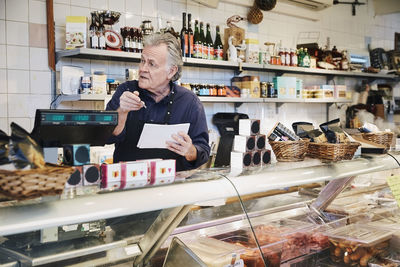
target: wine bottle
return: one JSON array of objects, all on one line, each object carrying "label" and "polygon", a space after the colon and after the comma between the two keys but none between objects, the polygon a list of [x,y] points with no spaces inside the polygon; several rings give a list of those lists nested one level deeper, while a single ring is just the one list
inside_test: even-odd
[{"label": "wine bottle", "polygon": [[102,13],[99,18],[99,29],[98,31],[99,35],[98,40],[99,38],[99,44],[98,48],[102,50],[105,50],[106,48],[105,33],[104,20],[104,16]]},{"label": "wine bottle", "polygon": [[194,57],[194,40],[193,31],[191,25],[191,15],[189,12],[188,17],[188,31],[187,29],[188,35],[188,57]]},{"label": "wine bottle", "polygon": [[202,53],[201,51],[202,57],[203,59],[207,59],[207,49],[206,38],[204,34],[203,26],[203,22],[200,22],[200,39],[202,44],[201,49]]},{"label": "wine bottle", "polygon": [[97,49],[99,44],[98,39],[97,33],[98,29],[96,22],[96,15],[97,15],[95,11],[91,13],[91,24],[89,28],[90,47],[91,48]]},{"label": "wine bottle", "polygon": [[214,59],[214,46],[211,35],[210,29],[210,25],[208,22],[206,26],[207,31],[206,35],[207,53],[207,59],[211,59],[210,60]]},{"label": "wine bottle", "polygon": [[202,58],[202,44],[199,31],[198,24],[198,20],[195,20],[195,25],[194,42],[194,57],[197,58]]},{"label": "wine bottle", "polygon": [[181,46],[182,52],[182,56],[184,56],[184,57],[189,55],[188,44],[188,32],[186,28],[186,14],[184,11],[182,14],[182,28],[180,34]]},{"label": "wine bottle", "polygon": [[216,36],[214,46],[214,59],[217,60],[223,60],[224,57],[223,52],[223,47],[220,34],[220,30],[219,26],[216,26]]}]

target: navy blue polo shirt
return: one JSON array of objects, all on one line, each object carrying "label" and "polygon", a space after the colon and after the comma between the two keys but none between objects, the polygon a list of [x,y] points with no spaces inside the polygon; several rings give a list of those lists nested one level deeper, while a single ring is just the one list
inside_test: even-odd
[{"label": "navy blue polo shirt", "polygon": [[[203,106],[197,96],[191,91],[175,84],[171,83],[174,89],[175,95],[169,124],[190,123],[188,134],[197,150],[197,159],[193,162],[183,161],[186,169],[196,168],[207,162],[210,152],[208,130]],[[131,111],[128,115],[127,121],[129,121],[129,116],[133,116],[133,112],[137,112],[140,120],[150,123],[164,123],[168,102],[168,95],[157,103],[155,101],[147,90],[143,89],[138,86],[138,81],[127,81],[119,86],[111,99],[107,105],[106,110],[117,110],[120,102],[120,97],[124,91],[138,91],[140,99],[145,102],[147,108],[142,108],[137,111]],[[125,134],[125,127],[123,131],[120,135],[111,137],[108,143],[115,143],[115,153],[118,153],[118,144],[128,138]]]}]

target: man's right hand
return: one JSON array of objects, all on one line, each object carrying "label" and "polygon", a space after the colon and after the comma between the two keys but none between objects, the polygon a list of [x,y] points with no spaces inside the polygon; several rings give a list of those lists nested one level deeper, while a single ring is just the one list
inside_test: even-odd
[{"label": "man's right hand", "polygon": [[137,91],[132,92],[128,91],[126,91],[121,95],[120,100],[120,111],[123,113],[127,113],[130,111],[136,111],[142,108],[144,105],[143,100],[142,102],[139,96],[139,92]]},{"label": "man's right hand", "polygon": [[126,91],[121,95],[120,100],[120,106],[117,110],[119,115],[118,118],[118,124],[114,130],[112,135],[117,135],[121,134],[121,133],[125,127],[126,119],[127,121],[127,116],[130,111],[136,111],[140,109],[144,106],[144,102],[139,98],[139,92],[137,91],[132,92],[128,91]]}]

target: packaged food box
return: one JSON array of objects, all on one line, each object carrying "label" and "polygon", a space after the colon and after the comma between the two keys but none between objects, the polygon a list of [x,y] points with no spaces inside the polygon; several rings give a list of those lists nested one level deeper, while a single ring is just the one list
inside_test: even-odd
[{"label": "packaged food box", "polygon": [[334,94],[335,98],[342,98],[342,99],[347,97],[347,86],[345,85],[336,85],[334,88]]},{"label": "packaged food box", "polygon": [[359,265],[362,266],[368,266],[368,262],[374,257],[378,256],[381,257],[387,255],[390,244],[389,240],[392,238],[392,232],[385,230],[383,230],[363,224],[352,224],[325,232],[329,238],[330,242],[330,254],[333,261],[337,263],[343,263],[349,266]]},{"label": "packaged food box", "polygon": [[87,18],[84,16],[67,16],[66,19],[66,49],[86,48],[84,47],[86,47],[87,25]]}]

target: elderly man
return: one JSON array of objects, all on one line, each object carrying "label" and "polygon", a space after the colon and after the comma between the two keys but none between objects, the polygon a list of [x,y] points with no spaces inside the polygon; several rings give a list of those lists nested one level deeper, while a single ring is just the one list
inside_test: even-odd
[{"label": "elderly man", "polygon": [[[144,39],[144,46],[139,67],[139,81],[128,81],[120,85],[107,106],[107,110],[118,110],[119,120],[110,143],[115,143],[114,162],[153,158],[176,159],[176,165],[177,171],[196,168],[206,162],[209,157],[210,148],[208,144],[208,131],[203,106],[195,94],[187,89],[172,83],[180,78],[183,65],[180,46],[176,38],[168,33],[165,34],[153,34]],[[145,123],[171,124],[190,123],[188,134],[181,132],[171,137],[171,141],[167,141],[167,149],[138,149],[137,144]]]}]

